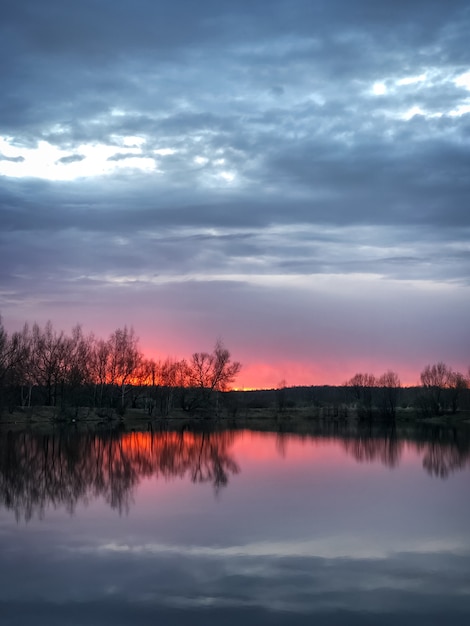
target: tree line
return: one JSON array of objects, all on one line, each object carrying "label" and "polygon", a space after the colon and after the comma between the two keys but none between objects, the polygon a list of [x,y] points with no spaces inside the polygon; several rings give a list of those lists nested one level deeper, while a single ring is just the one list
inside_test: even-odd
[{"label": "tree line", "polygon": [[[131,327],[118,328],[105,339],[84,333],[80,325],[76,325],[69,334],[55,330],[50,320],[43,326],[26,324],[21,331],[8,334],[0,318],[0,413],[5,409],[12,411],[17,407],[47,406],[78,412],[78,407],[90,407],[104,414],[109,410],[123,414],[129,407],[144,408],[150,417],[156,413],[166,416],[175,408],[191,413],[207,410],[218,414],[220,392],[227,391],[241,369],[241,364],[233,360],[229,351],[219,339],[211,352],[196,352],[188,359],[148,359],[141,351],[138,338]],[[371,419],[377,415],[391,421],[395,420],[397,408],[405,395],[397,372],[390,370],[379,376],[369,373],[357,373],[336,390],[330,405],[353,405],[358,417]],[[420,376],[420,384],[413,398],[414,407],[424,416],[456,413],[464,393],[470,386],[470,368],[467,376],[454,370],[443,362],[424,366]],[[292,406],[302,390],[287,389],[284,381],[273,391],[275,409],[281,413]],[[224,407],[232,417],[240,407],[238,393],[224,397]],[[322,402],[313,387],[307,388],[311,406]]]},{"label": "tree line", "polygon": [[[441,415],[447,412],[455,414],[459,407],[459,401],[464,391],[470,387],[470,366],[467,376],[455,370],[443,362],[426,365],[420,374],[420,387],[414,401],[417,409],[425,416]],[[360,417],[371,417],[375,409],[380,411],[384,418],[395,419],[397,407],[402,394],[402,388],[400,378],[396,372],[389,370],[379,377],[369,373],[357,373],[344,384],[351,389],[352,396],[358,407],[358,413]]]},{"label": "tree line", "polygon": [[157,408],[165,415],[173,408],[177,397],[180,407],[188,411],[193,411],[217,401],[217,394],[230,386],[241,369],[241,364],[233,359],[221,340],[217,341],[212,352],[196,352],[188,359],[171,359],[157,360],[146,358],[140,348],[138,339],[133,329],[126,326],[116,329],[106,340],[91,334],[85,335],[80,325],[76,325],[69,334],[54,329],[50,320],[42,327],[35,322],[31,327],[26,323],[22,330],[8,335],[0,318],[0,411],[6,407],[12,411],[15,406],[28,407],[39,404],[56,407],[90,406],[96,408],[111,408],[123,413],[129,405],[135,406],[139,400],[150,414]]}]

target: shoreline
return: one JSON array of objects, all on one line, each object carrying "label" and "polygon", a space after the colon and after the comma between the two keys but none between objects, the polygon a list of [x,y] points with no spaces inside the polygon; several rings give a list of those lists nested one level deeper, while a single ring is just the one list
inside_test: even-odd
[{"label": "shoreline", "polygon": [[271,409],[247,409],[241,416],[190,415],[182,411],[173,411],[169,416],[150,416],[142,409],[130,409],[123,417],[114,412],[105,413],[85,408],[72,412],[59,412],[57,408],[47,407],[34,407],[30,409],[16,410],[10,413],[4,412],[0,417],[0,434],[10,431],[24,431],[47,434],[59,430],[94,431],[98,432],[113,430],[143,432],[207,430],[252,430],[306,434],[313,433],[322,427],[336,427],[339,431],[367,427],[388,429],[392,428],[403,429],[424,426],[438,426],[450,428],[462,427],[466,428],[470,427],[470,411],[460,411],[454,414],[447,414],[436,416],[419,416],[416,411],[406,410],[397,411],[396,420],[386,420],[377,415],[371,418],[359,418],[356,411],[350,410],[347,415],[331,415],[329,411],[322,411],[317,408],[299,408],[281,412]]}]

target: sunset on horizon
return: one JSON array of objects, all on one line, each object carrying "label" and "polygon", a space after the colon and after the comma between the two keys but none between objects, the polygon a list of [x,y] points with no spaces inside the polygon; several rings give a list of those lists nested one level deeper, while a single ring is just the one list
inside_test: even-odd
[{"label": "sunset on horizon", "polygon": [[69,332],[77,324],[105,340],[116,328],[133,327],[143,353],[151,359],[188,358],[196,351],[210,351],[220,338],[242,367],[233,386],[241,389],[304,385],[339,385],[358,372],[396,371],[404,385],[417,385],[423,366],[441,361],[464,374],[470,365],[470,175],[470,104],[469,5],[465,1],[390,3],[363,0],[246,2],[131,1],[6,1],[1,8],[2,94],[0,101],[0,314],[8,333],[49,319],[57,331]]}]

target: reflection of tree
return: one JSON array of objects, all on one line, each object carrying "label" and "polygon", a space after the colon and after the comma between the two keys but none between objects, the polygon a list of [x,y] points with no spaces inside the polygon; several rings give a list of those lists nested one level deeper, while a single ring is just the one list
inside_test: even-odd
[{"label": "reflection of tree", "polygon": [[353,455],[356,460],[360,462],[371,462],[379,460],[388,467],[395,467],[399,464],[405,441],[398,439],[395,428],[391,428],[379,436],[375,435],[371,431],[363,432],[359,431],[356,437],[344,440],[343,444],[347,452]]},{"label": "reflection of tree", "polygon": [[451,473],[457,470],[462,469],[467,465],[470,465],[470,461],[468,452],[464,453],[453,445],[444,446],[441,444],[429,444],[423,458],[423,467],[427,470],[429,474],[445,478]]},{"label": "reflection of tree", "polygon": [[454,471],[461,470],[470,465],[470,434],[468,430],[463,431],[459,429],[445,429],[438,427],[431,428],[432,437],[431,441],[417,443],[417,449],[423,452],[423,466],[429,474],[445,478]]},{"label": "reflection of tree", "polygon": [[5,437],[0,437],[0,501],[8,508],[14,510],[17,518],[30,519],[34,514],[43,515],[47,507],[64,505],[71,514],[78,502],[86,503],[92,498],[103,497],[110,506],[121,512],[127,509],[131,503],[133,490],[143,477],[188,477],[194,482],[211,482],[216,490],[228,484],[230,474],[238,474],[239,468],[229,454],[234,435],[230,433],[210,433],[201,434],[166,432],[162,433],[98,434],[71,434],[37,435],[25,433],[10,433]]},{"label": "reflection of tree", "polygon": [[282,433],[277,433],[276,438],[276,448],[281,458],[286,458],[287,448],[288,438],[289,437]]},{"label": "reflection of tree", "polygon": [[443,426],[427,425],[399,427],[391,424],[368,425],[343,422],[315,420],[310,424],[308,432],[295,433],[295,423],[290,424],[291,432],[276,433],[276,447],[282,457],[288,456],[286,452],[288,442],[302,440],[333,442],[339,442],[347,452],[359,462],[379,462],[391,468],[398,467],[405,449],[410,448],[423,455],[423,468],[432,475],[444,478],[453,472],[470,465],[470,428],[450,428]]},{"label": "reflection of tree", "polygon": [[[408,426],[400,428],[395,425],[355,425],[351,423],[333,423],[328,421],[313,421],[308,435],[304,433],[303,438],[313,437],[317,439],[340,441],[345,450],[359,462],[380,462],[389,467],[398,467],[405,447],[415,448],[423,457],[423,467],[429,474],[444,478],[454,471],[470,466],[470,428],[450,428],[445,426],[424,424],[414,427]],[[290,437],[300,436],[286,433],[276,435],[280,441],[275,442],[278,448],[285,446]]]},{"label": "reflection of tree", "polygon": [[[230,475],[238,473],[239,469],[229,452],[237,432],[201,433],[186,432],[81,434],[65,432],[48,435],[25,433],[10,433],[0,437],[0,504],[14,511],[18,518],[30,519],[34,515],[42,516],[48,507],[64,506],[71,514],[79,502],[85,503],[100,496],[113,508],[121,512],[128,509],[132,501],[133,491],[142,478],[187,478],[195,483],[211,483],[216,491],[227,485]],[[470,430],[427,427],[400,432],[398,428],[352,427],[348,425],[332,427],[328,420],[324,425],[317,421],[308,434],[278,433],[276,437],[276,447],[282,455],[288,457],[287,443],[300,440],[313,443],[320,441],[338,442],[359,462],[380,462],[390,467],[399,465],[405,447],[415,448],[422,455],[424,468],[429,474],[443,478],[470,465]]]},{"label": "reflection of tree", "polygon": [[382,430],[369,429],[366,431],[360,430],[355,433],[349,433],[342,441],[344,447],[358,462],[368,462],[379,461],[391,468],[399,465],[405,445],[415,447],[417,451],[423,455],[423,466],[429,474],[445,478],[451,473],[470,465],[470,438],[468,430],[423,426],[419,429],[414,430],[398,435],[396,429]]}]

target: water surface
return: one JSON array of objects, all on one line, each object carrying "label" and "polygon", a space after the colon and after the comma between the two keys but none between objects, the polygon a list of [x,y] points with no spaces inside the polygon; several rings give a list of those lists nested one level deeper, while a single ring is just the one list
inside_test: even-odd
[{"label": "water surface", "polygon": [[468,431],[437,431],[399,438],[395,433],[360,432],[309,436],[254,432],[89,434],[63,433],[48,436],[18,433],[0,436],[0,608],[3,624],[149,624],[159,619],[168,624],[311,624],[313,619],[332,624],[470,624],[470,439]]}]

